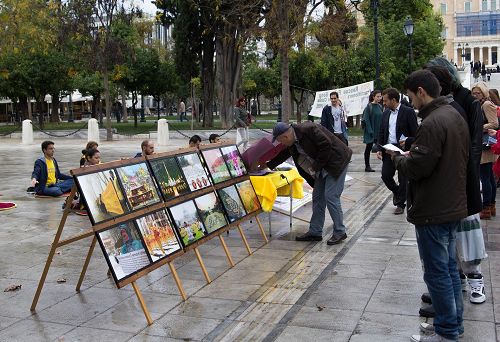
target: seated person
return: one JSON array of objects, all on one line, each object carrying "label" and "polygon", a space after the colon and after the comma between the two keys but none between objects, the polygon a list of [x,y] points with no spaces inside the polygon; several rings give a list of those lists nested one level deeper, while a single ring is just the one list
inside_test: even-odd
[{"label": "seated person", "polygon": [[201,137],[198,135],[193,135],[189,140],[189,147],[195,147],[199,148],[201,141]]},{"label": "seated person", "polygon": [[61,173],[59,169],[58,164],[54,157],[55,147],[53,141],[44,141],[41,145],[43,155],[36,160],[34,165],[34,169],[32,173],[31,186],[35,188],[35,194],[40,195],[56,197],[61,196],[61,195],[70,191],[74,183],[73,179],[71,176]]},{"label": "seated person", "polygon": [[151,140],[147,139],[141,142],[141,152],[139,152],[134,156],[135,158],[144,156],[152,155],[154,152],[154,142]]},{"label": "seated person", "polygon": [[98,143],[94,141],[89,141],[87,144],[85,149],[83,150],[82,151],[82,155],[80,161],[80,167],[83,167],[86,161],[86,151],[88,151],[92,149],[97,149],[98,145]]},{"label": "seated person", "polygon": [[221,139],[220,136],[220,135],[213,133],[214,134],[210,134],[209,138],[209,142],[212,143],[219,143]]}]

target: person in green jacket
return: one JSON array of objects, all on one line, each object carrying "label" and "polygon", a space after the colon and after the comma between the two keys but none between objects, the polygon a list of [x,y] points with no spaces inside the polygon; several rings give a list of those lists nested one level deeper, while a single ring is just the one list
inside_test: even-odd
[{"label": "person in green jacket", "polygon": [[366,145],[364,154],[365,164],[365,172],[375,172],[370,165],[370,154],[372,150],[374,144],[376,144],[378,135],[379,132],[383,109],[381,103],[382,99],[382,95],[380,90],[373,90],[369,96],[369,102],[363,112],[362,122],[364,122],[363,129],[364,127],[363,141]]}]

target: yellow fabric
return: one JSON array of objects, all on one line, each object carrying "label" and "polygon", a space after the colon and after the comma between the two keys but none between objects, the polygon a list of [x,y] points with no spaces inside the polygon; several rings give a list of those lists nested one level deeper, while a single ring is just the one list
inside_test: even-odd
[{"label": "yellow fabric", "polygon": [[292,197],[299,199],[303,197],[303,186],[304,180],[295,168],[288,171],[277,171],[273,173],[261,176],[249,176],[261,203],[262,209],[267,212],[271,211],[277,196],[288,196],[290,192],[290,187],[285,179],[281,178],[281,175],[285,175],[292,187]]},{"label": "yellow fabric", "polygon": [[109,181],[106,186],[105,190],[102,192],[101,197],[102,202],[105,206],[108,212],[120,215],[124,213],[124,212],[120,203],[120,197],[118,194],[112,181]]},{"label": "yellow fabric", "polygon": [[54,163],[53,159],[47,159],[46,157],[45,162],[46,160],[47,170],[47,181],[46,185],[52,185],[56,183],[57,181],[56,176],[56,172]]}]

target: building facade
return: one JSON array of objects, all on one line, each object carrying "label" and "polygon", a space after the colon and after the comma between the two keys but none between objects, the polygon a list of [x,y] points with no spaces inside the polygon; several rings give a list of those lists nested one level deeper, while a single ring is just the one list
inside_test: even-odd
[{"label": "building facade", "polygon": [[487,66],[491,67],[496,66],[499,62],[500,30],[500,0],[431,0],[435,10],[442,15],[445,27],[442,33],[442,36],[446,43],[443,52],[443,56],[459,66],[464,65],[473,61],[479,61]]}]

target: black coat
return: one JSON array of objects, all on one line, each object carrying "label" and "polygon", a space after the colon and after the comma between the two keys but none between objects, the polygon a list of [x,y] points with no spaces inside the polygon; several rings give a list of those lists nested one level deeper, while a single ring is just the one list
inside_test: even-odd
[{"label": "black coat", "polygon": [[[412,108],[405,106],[401,104],[398,113],[396,124],[396,137],[398,141],[402,134],[408,138],[405,142],[405,151],[409,150],[415,138],[416,133],[418,126],[417,122],[417,118],[415,112]],[[387,109],[383,112],[377,143],[380,145],[379,150],[383,152],[383,149],[380,146],[387,144],[389,137],[389,121],[391,110]]]},{"label": "black coat", "polygon": [[471,142],[469,154],[469,160],[467,168],[467,181],[466,186],[468,215],[476,214],[482,210],[482,204],[480,188],[480,184],[479,169],[482,151],[483,118],[479,101],[475,99],[468,88],[460,87],[453,92],[454,100],[464,109],[468,126],[470,139]]},{"label": "black coat", "polygon": [[[310,122],[306,122],[299,124],[292,124],[297,139],[299,144],[307,155],[314,161],[312,167],[314,171],[318,172],[324,169],[334,178],[339,177],[350,161],[352,154],[351,149],[345,145],[342,141],[324,127],[316,123]],[[267,163],[267,166],[272,169],[279,165],[291,156],[293,159],[300,175],[314,188],[314,178],[301,168],[297,160],[299,155],[296,147],[293,145],[280,152],[277,156]]]}]

